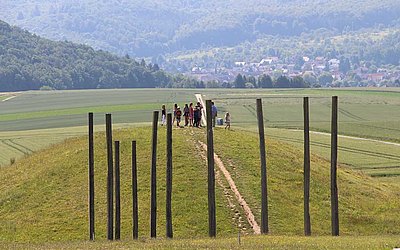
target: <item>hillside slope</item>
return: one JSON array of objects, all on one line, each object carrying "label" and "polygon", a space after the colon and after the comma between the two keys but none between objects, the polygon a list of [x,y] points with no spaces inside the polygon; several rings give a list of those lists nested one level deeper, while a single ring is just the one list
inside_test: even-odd
[{"label": "hillside slope", "polygon": [[[64,143],[42,151],[20,161],[14,165],[0,169],[0,216],[7,226],[1,240],[7,241],[30,242],[81,240],[87,238],[87,137],[68,140]],[[207,233],[207,180],[206,164],[198,152],[195,140],[205,140],[202,130],[182,129],[174,129],[173,212],[175,236],[179,238],[205,237]],[[341,167],[339,173],[340,217],[342,235],[381,235],[399,233],[400,218],[394,215],[399,214],[399,187],[384,185],[375,180]],[[301,161],[302,153],[285,144],[268,141],[268,160],[270,216],[270,228],[272,234],[293,234],[302,235],[302,166]],[[216,151],[223,159],[244,198],[246,199],[259,222],[259,183],[258,144],[256,135],[248,132],[216,130]],[[149,218],[150,138],[151,132],[149,128],[136,128],[129,130],[114,131],[114,140],[122,140],[122,181],[122,239],[130,239],[131,229],[130,141],[134,139],[138,140],[138,152],[140,237],[149,237]],[[330,235],[328,163],[314,155],[312,159],[311,206],[311,217],[313,233],[317,235]],[[97,239],[106,239],[106,165],[104,133],[97,133],[95,139],[96,143],[96,217]],[[217,184],[217,214],[218,236],[236,235],[238,231],[238,222],[233,219],[235,212],[228,205],[223,189]],[[160,127],[158,173],[158,234],[164,236],[165,182],[165,129]]]},{"label": "hillside slope", "polygon": [[127,53],[138,56],[156,56],[162,53],[185,49],[198,49],[205,45],[221,46],[234,45],[247,40],[251,41],[264,35],[280,35],[291,36],[323,28],[338,32],[379,26],[387,27],[399,24],[399,17],[400,3],[395,0],[374,1],[370,0],[342,0],[338,1],[314,0],[233,0],[225,1],[221,0],[213,1],[202,0],[134,1],[122,1],[118,0],[106,1],[87,0],[83,1],[74,0],[65,2],[46,0],[3,0],[0,12],[0,18],[49,38],[59,40],[67,40],[88,44],[103,49],[123,54]]},{"label": "hillside slope", "polygon": [[16,27],[14,27],[0,20],[0,91],[14,91],[38,89],[44,86],[55,89],[76,89],[146,87],[162,87],[168,85],[171,80],[157,65],[147,64],[143,61],[140,63],[128,57],[119,57],[103,51],[96,51],[89,46],[76,44],[69,42],[56,42],[45,39]]},{"label": "hillside slope", "polygon": [[[400,219],[394,215],[400,212],[400,191],[399,186],[394,186],[381,183],[377,180],[355,171],[347,167],[340,165],[338,171],[339,206],[340,229],[341,235],[365,235],[398,234],[400,230],[397,225],[400,223]],[[267,159],[270,229],[273,234],[303,234],[303,151],[286,144],[267,138]],[[254,133],[238,131],[221,131],[215,134],[216,151],[224,160],[242,194],[252,207],[260,208],[260,177],[258,136]],[[311,156],[310,212],[313,234],[318,235],[329,234],[331,229],[330,218],[330,163],[316,155]],[[260,209],[255,209],[256,218],[260,219]]]}]

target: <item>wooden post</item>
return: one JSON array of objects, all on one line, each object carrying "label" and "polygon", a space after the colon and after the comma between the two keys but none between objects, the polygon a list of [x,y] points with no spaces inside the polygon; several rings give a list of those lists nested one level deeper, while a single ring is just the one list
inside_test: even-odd
[{"label": "wooden post", "polygon": [[107,231],[108,232],[107,237],[108,240],[113,240],[113,160],[112,139],[112,121],[111,114],[106,114],[106,131],[107,153],[108,165],[107,186],[107,195],[108,207],[107,214],[108,218]]},{"label": "wooden post", "polygon": [[172,216],[172,117],[171,113],[168,113],[167,116],[167,139],[166,137],[167,143],[166,150],[167,158],[166,179],[166,237],[171,238],[173,238]]},{"label": "wooden post", "polygon": [[216,237],[216,216],[215,193],[215,182],[214,159],[213,133],[212,120],[211,100],[206,100],[206,109],[207,131],[207,148],[208,170],[208,201],[209,223],[209,237]]},{"label": "wooden post", "polygon": [[120,240],[121,215],[120,190],[120,143],[119,141],[115,141],[115,238],[116,240]]},{"label": "wooden post", "polygon": [[136,141],[132,141],[132,199],[133,203],[132,210],[132,218],[133,224],[132,222],[133,227],[132,229],[133,239],[138,239],[138,207],[137,186],[137,168],[136,147]]},{"label": "wooden post", "polygon": [[156,196],[157,188],[156,181],[157,183],[156,175],[156,171],[157,149],[157,137],[158,123],[159,111],[154,111],[153,114],[153,125],[152,146],[152,155],[151,176],[151,237],[154,238],[156,237],[156,227],[157,205],[157,201]]},{"label": "wooden post", "polygon": [[261,171],[261,233],[266,235],[269,231],[268,224],[268,203],[267,184],[267,180],[266,157],[265,143],[264,122],[262,104],[262,100],[257,98],[256,102],[257,106],[257,114],[259,131],[260,145],[260,149]]},{"label": "wooden post", "polygon": [[92,242],[95,238],[95,220],[94,199],[94,166],[94,139],[93,118],[93,113],[90,112],[88,115],[88,132],[89,136],[88,140],[89,150],[89,162],[88,160],[89,166],[89,237]]},{"label": "wooden post", "polygon": [[303,100],[304,122],[304,177],[304,232],[306,236],[311,236],[311,230],[310,213],[309,209],[310,187],[310,149],[309,126],[309,98],[305,96]]},{"label": "wooden post", "polygon": [[338,201],[337,178],[337,164],[338,130],[338,97],[333,95],[332,100],[332,109],[331,132],[331,216],[332,236],[339,236],[339,224],[338,205]]}]

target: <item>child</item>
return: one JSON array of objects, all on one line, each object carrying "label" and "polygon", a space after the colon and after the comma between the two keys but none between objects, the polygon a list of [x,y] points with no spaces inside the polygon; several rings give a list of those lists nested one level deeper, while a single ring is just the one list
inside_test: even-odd
[{"label": "child", "polygon": [[162,121],[161,126],[164,126],[166,123],[166,107],[163,103],[162,108]]},{"label": "child", "polygon": [[231,118],[229,113],[228,111],[225,115],[225,124],[226,122],[225,130],[227,127],[229,131],[230,129]]},{"label": "child", "polygon": [[179,106],[178,105],[176,112],[176,117],[177,127],[180,127],[180,123],[181,119],[182,111],[181,111]]}]

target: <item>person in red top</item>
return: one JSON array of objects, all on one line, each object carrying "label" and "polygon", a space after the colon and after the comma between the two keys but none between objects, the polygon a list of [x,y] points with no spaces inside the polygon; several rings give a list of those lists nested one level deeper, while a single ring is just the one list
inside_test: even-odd
[{"label": "person in red top", "polygon": [[189,126],[193,126],[194,113],[193,104],[194,103],[190,103],[189,108]]}]

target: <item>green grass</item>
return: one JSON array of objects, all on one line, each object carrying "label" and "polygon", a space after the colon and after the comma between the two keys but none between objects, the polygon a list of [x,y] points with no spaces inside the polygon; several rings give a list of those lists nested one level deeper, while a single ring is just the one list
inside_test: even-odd
[{"label": "green grass", "polygon": [[[341,165],[339,169],[339,213],[341,224],[341,232],[345,235],[357,235],[396,234],[400,233],[398,226],[400,222],[394,215],[400,212],[399,191],[399,186],[383,183],[378,180],[356,172],[345,166]],[[270,229],[273,234],[301,234],[303,224],[302,217],[303,151],[290,145],[278,142],[272,139],[267,139],[267,154],[270,216]],[[216,152],[221,156],[232,175],[239,189],[254,211],[258,220],[260,217],[260,179],[258,138],[255,133],[239,131],[226,131],[220,128],[215,134]],[[313,154],[311,166],[311,217],[313,234],[323,235],[330,233],[330,209],[329,162]]]},{"label": "green grass", "polygon": [[98,241],[94,242],[82,241],[76,241],[65,243],[30,244],[0,243],[0,247],[4,249],[336,249],[391,249],[400,246],[400,241],[397,236],[383,236],[353,237],[349,236],[331,237],[326,236],[312,237],[286,236],[246,236],[241,238],[240,246],[237,237],[232,237],[213,239],[189,239],[159,240],[141,239],[137,241],[125,241],[114,242]]},{"label": "green grass", "polygon": [[97,106],[90,107],[86,107],[63,109],[51,110],[31,112],[26,112],[5,114],[0,117],[0,121],[11,121],[24,120],[36,118],[44,118],[58,116],[66,116],[82,114],[87,114],[88,110],[94,113],[109,113],[114,112],[137,111],[151,111],[159,108],[159,104],[154,104],[149,103],[145,104],[141,104],[119,105]]},{"label": "green grass", "polygon": [[388,141],[400,142],[400,109],[398,108],[400,104],[400,92],[392,91],[323,90],[322,90],[279,90],[258,92],[250,91],[245,94],[241,93],[222,93],[210,95],[209,98],[216,99],[222,113],[229,111],[232,116],[232,122],[241,127],[247,129],[255,128],[256,124],[255,98],[259,97],[263,98],[265,122],[268,127],[300,129],[303,127],[303,119],[302,96],[310,96],[310,126],[312,130],[330,132],[331,106],[331,101],[330,96],[335,95],[339,95],[339,132],[342,134]]},{"label": "green grass", "polygon": [[[382,171],[389,170],[393,173],[400,175],[400,155],[398,154],[400,147],[371,141],[359,140],[348,138],[343,138],[339,137],[338,144],[338,148],[339,152],[338,159],[341,163],[351,167],[356,170],[360,170],[367,174],[371,174],[378,170]],[[266,136],[275,140],[283,141],[299,148],[303,148],[303,130],[271,129],[266,129]],[[311,133],[310,136],[311,151],[315,154],[322,156],[326,159],[330,159],[330,134],[324,135]]]},{"label": "green grass", "polygon": [[[0,169],[0,207],[1,228],[0,241],[21,242],[38,242],[83,240],[87,238],[87,193],[87,137],[69,139],[65,142],[35,153],[31,156],[23,159],[11,166]],[[207,177],[206,164],[198,154],[192,154],[197,150],[191,141],[186,140],[189,130],[174,130],[174,160],[173,211],[174,233],[175,237],[204,237],[208,235],[207,194]],[[147,128],[135,128],[114,131],[113,140],[121,140],[122,239],[129,239],[131,234],[131,184],[130,150],[131,140],[137,140],[138,156],[139,232],[140,237],[150,236],[149,229],[150,203],[149,197],[150,191],[150,146],[151,130]],[[104,133],[100,132],[95,135],[96,145],[95,149],[96,231],[96,238],[100,240],[106,238],[106,149]],[[158,185],[157,193],[158,201],[158,234],[162,236],[165,231],[165,128],[160,128],[159,136],[158,163],[157,171]],[[217,186],[216,198],[217,202],[218,236],[235,235],[238,230],[233,220],[234,212],[226,205],[226,201],[221,188]]]},{"label": "green grass", "polygon": [[[265,124],[270,128],[302,129],[302,96],[310,96],[311,122],[311,130],[330,132],[330,96],[339,95],[339,133],[343,134],[396,142],[400,142],[400,90],[395,88],[387,89],[382,88],[358,89],[276,89],[262,90],[214,89],[200,90],[178,89],[128,89],[64,91],[54,91],[46,92],[34,91],[19,93],[17,97],[5,102],[0,102],[0,152],[0,165],[7,165],[11,158],[20,158],[25,155],[71,136],[80,135],[86,132],[87,112],[95,112],[95,124],[103,126],[105,113],[112,112],[114,124],[150,123],[153,111],[165,103],[170,109],[175,102],[181,105],[194,100],[194,93],[201,91],[205,99],[214,98],[220,111],[220,117],[227,111],[231,113],[233,127],[239,127],[251,131],[256,131],[255,98],[263,97]],[[397,155],[398,146],[383,146],[378,143],[371,143],[340,139],[339,161],[362,170],[386,167],[400,166],[400,161],[395,157],[385,157],[389,154]],[[279,140],[289,142],[298,147],[302,147],[302,138],[301,134],[286,130],[267,129],[267,133]],[[313,151],[329,159],[329,137],[313,135]],[[384,176],[385,170],[371,170],[373,176]],[[389,170],[390,175],[397,174],[398,170]]]},{"label": "green grass", "polygon": [[[224,193],[226,182],[221,186],[217,184],[217,241],[203,239],[207,236],[207,178],[206,163],[198,152],[195,140],[205,140],[204,129],[174,129],[173,217],[175,241],[149,240],[150,148],[150,127],[138,127],[114,131],[113,139],[121,142],[122,243],[106,243],[106,149],[104,132],[98,132],[95,137],[96,215],[96,243],[83,242],[87,237],[87,137],[72,138],[50,148],[36,152],[13,165],[0,169],[0,192],[1,244],[6,248],[130,248],[237,248],[238,221],[233,219],[236,210],[243,214],[239,205],[235,204],[236,209],[229,207]],[[242,243],[244,248],[280,248],[284,247],[305,249],[312,248],[336,248],[363,247],[372,248],[393,247],[398,244],[398,238],[392,236],[400,233],[398,226],[400,218],[394,215],[400,212],[400,185],[386,184],[343,166],[339,166],[339,211],[342,237],[298,237],[303,234],[302,209],[302,151],[290,145],[268,138],[267,147],[270,237],[244,237]],[[255,133],[237,130],[231,131],[215,129],[216,152],[220,155],[241,193],[252,209],[257,221],[260,222],[260,187],[258,140]],[[311,161],[311,217],[313,236],[330,236],[329,162],[313,154]],[[138,141],[139,228],[141,239],[137,242],[125,241],[131,238],[130,143],[134,138]],[[159,132],[158,155],[158,234],[163,238],[165,227],[165,128],[161,127]],[[371,237],[358,237],[371,234]]]}]

